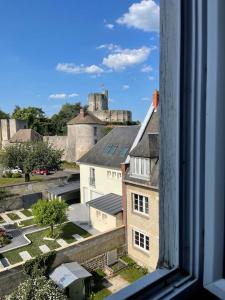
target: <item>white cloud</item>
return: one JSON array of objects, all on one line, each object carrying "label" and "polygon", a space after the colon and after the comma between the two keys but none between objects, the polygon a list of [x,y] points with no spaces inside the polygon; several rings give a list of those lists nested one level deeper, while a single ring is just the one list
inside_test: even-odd
[{"label": "white cloud", "polygon": [[49,98],[52,99],[61,99],[72,98],[77,97],[80,95],[76,93],[69,94],[63,93],[55,93],[57,94],[53,94],[49,95]]},{"label": "white cloud", "polygon": [[80,95],[76,93],[71,93],[73,94],[69,94],[68,97],[71,98],[78,97]]},{"label": "white cloud", "polygon": [[52,99],[64,99],[68,96],[64,93],[56,93],[58,94],[53,94],[49,95],[49,98]]},{"label": "white cloud", "polygon": [[150,101],[149,97],[142,97],[141,100],[144,101]]},{"label": "white cloud", "polygon": [[137,49],[118,49],[113,53],[104,58],[102,63],[106,66],[115,70],[123,70],[127,67],[138,64],[142,63],[147,60],[148,57],[150,53],[150,48],[144,47]]},{"label": "white cloud", "polygon": [[155,77],[154,76],[150,76],[147,78],[151,81],[155,80]]},{"label": "white cloud", "polygon": [[130,88],[130,86],[128,85],[123,85],[123,89],[126,90]]},{"label": "white cloud", "polygon": [[128,12],[126,13],[116,21],[119,24],[125,25],[128,27],[133,27],[148,32],[159,32],[159,13],[160,9],[158,5],[152,0],[142,0],[141,2],[132,4],[129,8]]},{"label": "white cloud", "polygon": [[116,52],[121,50],[121,47],[117,45],[111,43],[107,44],[103,44],[95,48],[98,49],[107,49],[107,50]]},{"label": "white cloud", "polygon": [[141,72],[149,73],[149,72],[153,71],[153,68],[149,65],[144,65],[141,70]]},{"label": "white cloud", "polygon": [[104,72],[104,70],[98,66],[96,65],[84,66],[83,64],[79,66],[72,63],[58,63],[55,70],[67,73],[76,74],[86,73],[89,74],[99,74]]},{"label": "white cloud", "polygon": [[108,23],[109,24],[105,24],[105,27],[111,30],[114,29],[114,24]]}]

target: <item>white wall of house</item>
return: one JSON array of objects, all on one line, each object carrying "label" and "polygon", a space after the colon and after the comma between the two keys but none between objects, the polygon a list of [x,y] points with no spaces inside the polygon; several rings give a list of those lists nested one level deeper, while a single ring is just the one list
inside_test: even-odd
[{"label": "white wall of house", "polygon": [[92,227],[101,232],[104,232],[108,230],[113,229],[117,227],[122,225],[122,213],[120,213],[115,216],[108,214],[102,211],[96,209],[92,207],[90,207],[90,222],[92,226]]},{"label": "white wall of house", "polygon": [[[99,166],[80,164],[80,185],[81,199],[81,203],[86,203],[86,202],[106,194],[113,193],[120,195],[122,195],[122,174],[120,169],[115,169]],[[90,168],[94,169],[95,178],[94,183],[90,178]]]}]

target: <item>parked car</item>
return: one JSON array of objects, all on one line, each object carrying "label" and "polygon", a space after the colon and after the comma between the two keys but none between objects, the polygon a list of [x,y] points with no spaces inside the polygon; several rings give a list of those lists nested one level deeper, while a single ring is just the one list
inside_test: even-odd
[{"label": "parked car", "polygon": [[22,174],[22,170],[17,166],[15,168],[11,168],[5,169],[3,170],[3,174],[11,173],[14,174],[19,174],[17,173]]},{"label": "parked car", "polygon": [[33,176],[34,175],[49,175],[50,173],[51,172],[47,169],[35,169],[31,172]]}]

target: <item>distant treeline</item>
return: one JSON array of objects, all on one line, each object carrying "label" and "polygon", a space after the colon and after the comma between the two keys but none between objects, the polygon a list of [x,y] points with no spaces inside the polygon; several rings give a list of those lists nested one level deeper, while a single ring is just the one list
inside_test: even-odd
[{"label": "distant treeline", "polygon": [[[23,108],[16,106],[14,110],[11,115],[4,112],[0,109],[0,119],[7,119],[11,118],[23,120],[27,121],[29,128],[36,130],[39,134],[44,135],[67,135],[67,122],[78,115],[82,104],[79,102],[73,104],[67,103],[62,106],[58,113],[55,114],[51,117],[47,117],[45,112],[40,108],[31,106]],[[122,125],[130,125],[139,124],[139,122],[128,122],[124,123],[116,123]],[[87,110],[87,106],[85,106],[84,109]]]}]

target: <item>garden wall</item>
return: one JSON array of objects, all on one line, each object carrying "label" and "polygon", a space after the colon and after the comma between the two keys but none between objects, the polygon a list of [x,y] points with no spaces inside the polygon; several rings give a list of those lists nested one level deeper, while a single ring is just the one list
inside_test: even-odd
[{"label": "garden wall", "polygon": [[[123,226],[110,231],[94,236],[88,238],[84,240],[70,246],[66,248],[59,250],[56,255],[52,268],[53,269],[60,265],[64,263],[76,261],[84,266],[89,270],[94,270],[98,268],[102,268],[106,263],[107,252],[114,249],[118,249],[118,255],[121,256],[125,253],[125,227]],[[25,278],[22,269],[22,265],[0,272],[0,297],[10,294]]]},{"label": "garden wall", "polygon": [[0,212],[4,210],[12,210],[24,208],[28,208],[39,199],[43,197],[47,198],[48,194],[47,192],[48,188],[53,187],[62,183],[66,180],[68,176],[64,176],[55,178],[48,179],[41,182],[32,182],[19,184],[15,185],[5,186],[2,187],[5,191],[9,193],[9,194],[4,201],[3,199],[0,204]]}]

